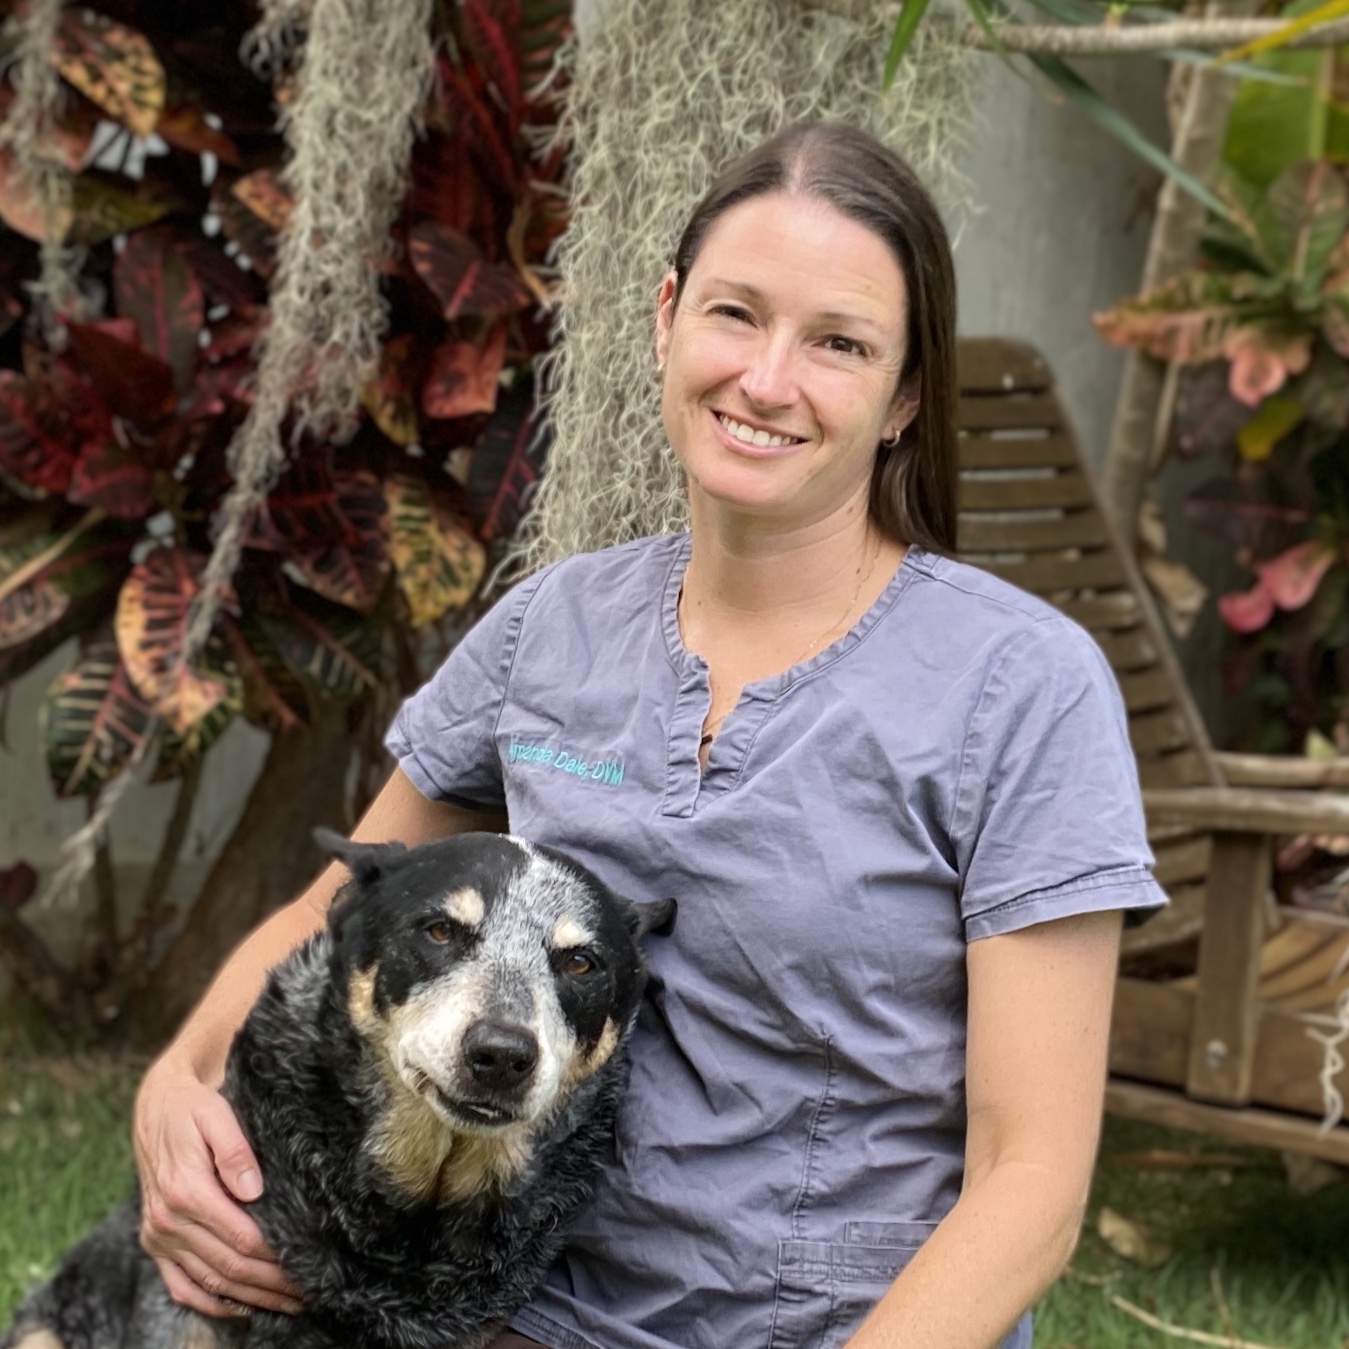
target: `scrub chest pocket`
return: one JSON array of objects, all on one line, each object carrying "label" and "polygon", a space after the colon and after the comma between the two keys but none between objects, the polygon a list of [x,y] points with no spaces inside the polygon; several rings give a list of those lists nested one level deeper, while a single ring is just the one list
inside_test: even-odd
[{"label": "scrub chest pocket", "polygon": [[778,1243],[778,1266],[773,1320],[768,1349],[841,1349],[936,1227],[933,1223],[848,1223],[843,1243],[784,1240]]}]

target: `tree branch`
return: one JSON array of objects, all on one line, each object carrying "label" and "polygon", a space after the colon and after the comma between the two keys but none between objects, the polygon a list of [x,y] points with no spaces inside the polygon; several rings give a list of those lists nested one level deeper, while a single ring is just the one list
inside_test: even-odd
[{"label": "tree branch", "polygon": [[[1251,18],[1200,18],[1196,19],[1122,25],[1053,25],[993,24],[994,30],[1007,51],[1045,53],[1073,57],[1155,54],[1171,49],[1224,50],[1267,36],[1287,26],[1287,20]],[[1329,47],[1349,42],[1349,19],[1338,19],[1315,26],[1285,43],[1288,48]],[[971,24],[961,30],[961,44],[986,51],[995,49],[987,34],[979,26]]]}]

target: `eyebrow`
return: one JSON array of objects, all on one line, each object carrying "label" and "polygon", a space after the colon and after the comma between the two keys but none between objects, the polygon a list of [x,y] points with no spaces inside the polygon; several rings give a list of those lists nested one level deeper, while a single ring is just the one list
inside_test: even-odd
[{"label": "eyebrow", "polygon": [[[840,311],[824,311],[813,316],[816,321],[864,327],[883,334],[887,331],[882,324],[857,314]],[[763,304],[768,298],[765,292],[749,283],[714,277],[708,279],[705,285],[712,290],[720,289],[733,291],[757,303]]]}]

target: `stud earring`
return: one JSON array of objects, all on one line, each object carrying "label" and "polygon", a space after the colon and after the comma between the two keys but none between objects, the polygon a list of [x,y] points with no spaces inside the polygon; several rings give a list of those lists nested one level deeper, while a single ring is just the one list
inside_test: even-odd
[{"label": "stud earring", "polygon": [[882,439],[881,443],[885,448],[892,449],[899,445],[902,435],[902,430],[896,430],[890,435]]}]

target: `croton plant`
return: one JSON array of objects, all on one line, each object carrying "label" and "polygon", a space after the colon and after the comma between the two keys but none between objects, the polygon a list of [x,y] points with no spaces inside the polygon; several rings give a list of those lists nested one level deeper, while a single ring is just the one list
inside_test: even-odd
[{"label": "croton plant", "polygon": [[1171,446],[1179,457],[1227,456],[1223,471],[1191,494],[1184,507],[1193,524],[1228,541],[1256,579],[1250,590],[1219,597],[1218,612],[1238,637],[1229,684],[1253,692],[1260,707],[1254,739],[1263,750],[1295,749],[1313,729],[1334,736],[1344,753],[1349,747],[1349,499],[1349,181],[1342,166],[1322,158],[1286,168],[1268,187],[1257,188],[1229,172],[1220,187],[1230,219],[1211,218],[1199,263],[1169,281],[1096,317],[1097,329],[1109,340],[1186,367],[1179,389]]},{"label": "croton plant", "polygon": [[120,17],[135,5],[64,9],[57,63],[66,85],[62,123],[49,148],[77,173],[69,240],[87,249],[81,290],[96,302],[49,346],[30,317],[25,283],[36,275],[41,219],[10,161],[0,161],[0,288],[0,683],[13,680],[74,634],[85,653],[48,693],[45,736],[53,780],[62,797],[92,791],[125,764],[153,710],[170,730],[157,752],[160,775],[175,775],[238,715],[283,732],[305,725],[314,698],[347,697],[382,679],[383,628],[420,628],[465,605],[478,589],[490,545],[515,530],[540,466],[530,363],[547,346],[545,258],[565,221],[561,152],[535,160],[530,130],[557,118],[554,98],[532,99],[566,30],[567,7],[552,0],[512,5],[470,1],[441,11],[440,69],[385,285],[391,323],[378,374],[363,392],[364,424],[346,445],[303,443],[250,529],[233,599],[194,678],[173,660],[229,475],[223,453],[249,405],[254,343],[268,325],[267,282],[290,205],[277,170],[282,146],[274,131],[273,92],[236,59],[248,7],[139,6],[137,29]]},{"label": "croton plant", "polygon": [[[251,4],[175,5],[103,0],[94,8],[65,6],[53,60],[63,81],[61,121],[41,149],[75,174],[66,238],[81,249],[81,313],[63,315],[48,339],[30,301],[44,219],[11,156],[0,151],[0,688],[74,636],[79,650],[45,695],[44,736],[52,782],[62,798],[92,794],[133,760],[153,723],[164,728],[151,754],[159,779],[188,772],[237,716],[282,736],[303,731],[323,702],[415,680],[426,633],[461,629],[493,553],[517,528],[541,468],[544,438],[535,418],[533,361],[549,345],[550,249],[565,225],[564,154],[552,135],[560,113],[556,56],[570,29],[568,0],[461,0],[436,6],[437,74],[383,281],[390,325],[377,374],[362,392],[362,424],[345,444],[302,442],[248,531],[232,594],[205,650],[187,670],[175,660],[229,477],[225,451],[250,404],[255,344],[268,325],[268,282],[289,211],[275,101],[288,95],[249,71],[237,54],[257,11]],[[8,78],[0,82],[0,116],[14,97]]]}]

